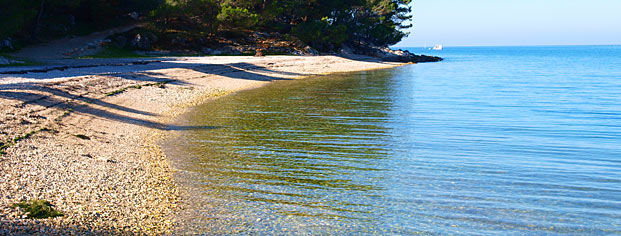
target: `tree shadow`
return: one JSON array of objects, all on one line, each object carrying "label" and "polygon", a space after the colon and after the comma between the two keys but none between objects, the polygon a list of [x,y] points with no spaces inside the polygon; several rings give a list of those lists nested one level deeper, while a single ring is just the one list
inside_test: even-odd
[{"label": "tree shadow", "polygon": [[[98,227],[97,229],[82,225],[69,226],[67,225],[52,225],[39,223],[43,220],[27,219],[23,219],[19,220],[0,220],[0,234],[3,235],[136,235],[136,232],[132,232],[131,230],[117,227]],[[149,232],[142,232],[138,235],[149,234]]]},{"label": "tree shadow", "polygon": [[[179,68],[188,69],[208,75],[217,75],[234,79],[260,81],[291,80],[287,77],[303,75],[299,73],[277,71],[266,67],[248,63],[211,64],[201,63],[194,63],[175,60],[144,60],[142,61],[129,61],[121,63],[85,64],[71,66],[34,68],[18,71],[3,68],[0,72],[0,82],[5,78],[16,78],[34,79],[34,82],[5,83],[0,85],[0,98],[11,100],[21,101],[21,107],[31,104],[48,108],[55,107],[66,109],[70,108],[75,112],[103,118],[157,129],[168,130],[214,129],[221,127],[203,126],[174,126],[135,117],[114,113],[117,111],[146,116],[157,116],[157,114],[114,104],[101,99],[89,98],[82,95],[73,94],[68,90],[54,88],[52,82],[47,84],[45,80],[66,77],[101,75],[109,75],[131,81],[185,85],[191,85],[191,83],[173,78],[168,75],[153,70]],[[107,110],[94,107],[95,105],[111,109]],[[75,105],[75,101],[85,103]]]},{"label": "tree shadow", "polygon": [[[197,63],[180,61],[172,59],[144,60],[128,60],[121,62],[113,62],[120,59],[111,59],[108,61],[102,59],[89,63],[89,60],[68,60],[63,62],[71,65],[53,66],[45,66],[21,68],[0,68],[0,80],[4,77],[16,77],[41,80],[57,78],[74,77],[96,75],[105,75],[122,76],[127,79],[141,81],[152,81],[153,78],[146,77],[148,75],[153,77],[158,74],[150,71],[164,69],[185,68],[208,74],[225,75],[232,75],[232,78],[239,79],[247,79],[265,81],[278,80],[282,80],[287,76],[301,76],[305,74],[273,70],[264,66],[255,65],[250,63],[239,63],[217,64]],[[146,76],[127,76],[126,73],[138,73]],[[275,74],[275,76],[265,75],[266,74]],[[269,66],[274,63],[268,63]]]},{"label": "tree shadow", "polygon": [[[278,71],[261,66],[256,65],[249,63],[232,63],[230,64],[226,64],[226,66],[240,70],[253,71],[267,73],[273,73],[281,75],[292,76],[301,76],[305,75],[300,73],[290,72]],[[268,63],[268,65],[272,65],[275,63]]]},{"label": "tree shadow", "polygon": [[[26,97],[36,98],[25,102],[27,103],[39,105],[47,107],[71,108],[73,112],[84,114],[125,123],[163,130],[186,130],[209,129],[216,129],[222,127],[210,126],[179,126],[162,123],[128,116],[119,114],[93,107],[88,104],[84,105],[73,105],[67,104],[67,101],[54,98],[44,95],[22,92],[0,91],[0,98],[3,98],[15,100],[21,100]],[[104,102],[100,100],[96,100],[91,104],[104,104],[111,108],[112,108],[127,112],[144,115],[154,116],[154,114]]]},{"label": "tree shadow", "polygon": [[[248,63],[232,63],[230,64],[199,64],[195,66],[190,66],[188,68],[201,73],[224,76],[234,79],[238,79],[260,81],[292,80],[287,78],[278,76],[292,76],[301,75],[301,74],[289,72],[282,72],[271,70],[267,68]],[[277,76],[262,74],[257,72],[277,74]]]},{"label": "tree shadow", "polygon": [[191,83],[176,79],[173,79],[166,75],[162,73],[146,71],[139,71],[132,73],[124,73],[116,74],[113,76],[129,80],[140,82],[146,82],[163,83],[179,85],[191,85]]},{"label": "tree shadow", "polygon": [[[72,100],[80,101],[105,107],[131,113],[150,116],[156,116],[155,114],[126,107],[121,106],[103,101],[103,100],[84,97],[79,95],[75,95],[59,89],[52,88],[38,84],[27,84],[20,83],[16,84],[12,84],[0,85],[0,98],[3,98],[13,100],[19,100],[23,102],[21,106],[23,107],[29,104],[44,106],[49,108],[67,102],[65,101],[52,98],[48,95],[39,94],[31,92],[25,92],[28,91],[39,91],[48,93],[52,95]],[[3,91],[6,90],[19,90],[19,92],[9,91]]]}]

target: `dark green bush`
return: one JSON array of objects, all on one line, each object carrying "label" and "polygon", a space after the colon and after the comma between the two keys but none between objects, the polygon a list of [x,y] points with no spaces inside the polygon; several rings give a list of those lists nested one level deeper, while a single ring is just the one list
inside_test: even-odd
[{"label": "dark green bush", "polygon": [[21,209],[27,213],[27,218],[34,219],[38,219],[51,218],[65,215],[63,213],[53,208],[54,207],[49,201],[43,200],[32,200],[30,201],[25,201],[13,204],[12,207]]}]

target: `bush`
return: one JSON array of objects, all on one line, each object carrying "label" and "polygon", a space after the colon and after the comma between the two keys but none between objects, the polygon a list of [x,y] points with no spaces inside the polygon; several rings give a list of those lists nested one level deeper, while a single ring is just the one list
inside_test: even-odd
[{"label": "bush", "polygon": [[332,25],[325,19],[321,19],[323,20],[311,21],[302,23],[293,28],[292,34],[313,47],[322,51],[326,51],[333,50],[337,48],[344,42],[349,38],[347,34],[347,27],[344,25]]},{"label": "bush", "polygon": [[51,218],[65,215],[63,213],[57,210],[53,209],[54,206],[49,202],[45,200],[32,200],[29,202],[24,201],[22,202],[13,204],[12,207],[21,209],[27,213],[27,218],[32,219],[38,219]]},{"label": "bush", "polygon": [[226,5],[223,5],[220,12],[217,16],[217,20],[227,26],[234,28],[249,28],[255,26],[258,22],[258,15],[251,13],[248,9],[237,7],[230,6]]}]

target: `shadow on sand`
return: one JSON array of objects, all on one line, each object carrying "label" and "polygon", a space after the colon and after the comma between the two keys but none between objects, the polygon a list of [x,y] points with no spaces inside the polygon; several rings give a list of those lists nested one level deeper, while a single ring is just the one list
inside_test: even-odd
[{"label": "shadow on sand", "polygon": [[[14,77],[31,79],[35,82],[28,82],[0,84],[0,98],[11,100],[20,101],[22,107],[29,104],[42,106],[48,108],[54,107],[64,109],[70,109],[75,112],[112,120],[153,128],[165,130],[214,129],[219,127],[205,126],[175,126],[115,113],[116,111],[148,116],[156,116],[156,114],[110,103],[99,99],[89,98],[82,95],[73,94],[68,91],[55,88],[44,80],[66,77],[101,75],[107,75],[142,83],[161,83],[183,85],[191,85],[184,81],[173,79],[163,74],[151,71],[151,70],[180,68],[188,69],[208,75],[218,75],[234,79],[262,81],[289,80],[284,77],[302,75],[297,73],[278,71],[248,63],[210,64],[185,63],[181,61],[172,61],[158,60],[142,62],[111,63],[43,68],[32,68],[21,70],[11,68],[0,71],[0,83],[3,79]],[[93,105],[109,108],[104,110]]]}]

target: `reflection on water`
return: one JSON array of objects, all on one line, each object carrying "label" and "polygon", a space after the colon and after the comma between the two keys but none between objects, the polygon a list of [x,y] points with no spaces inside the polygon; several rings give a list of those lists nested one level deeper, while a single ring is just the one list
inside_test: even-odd
[{"label": "reflection on water", "polygon": [[292,233],[349,232],[362,232],[373,230],[384,210],[375,203],[382,200],[386,187],[382,181],[392,172],[376,164],[390,157],[391,150],[387,146],[389,129],[383,125],[391,104],[389,80],[377,80],[377,76],[390,77],[391,71],[344,76],[278,83],[258,90],[248,91],[200,107],[191,115],[191,122],[224,128],[211,130],[192,131],[183,133],[184,149],[196,157],[187,159],[193,163],[185,165],[184,169],[200,173],[202,194],[216,203],[207,215],[208,220],[200,221],[194,224],[203,224],[202,232],[230,233],[232,229],[242,232],[288,232]]},{"label": "reflection on water", "polygon": [[[176,164],[192,205],[182,215],[184,232],[212,234],[469,234],[621,234],[621,93],[621,77],[607,69],[586,74],[567,74],[575,62],[562,55],[543,62],[553,66],[534,74],[542,65],[520,60],[513,61],[500,52],[486,52],[485,56],[498,55],[497,61],[485,62],[474,53],[455,51],[446,62],[411,66],[388,70],[333,76],[297,81],[281,81],[256,90],[242,92],[199,107],[186,116],[186,125],[218,127],[214,129],[183,130],[180,137],[166,145],[169,153],[177,158]],[[597,79],[586,77],[594,73],[598,75]],[[506,72],[507,63],[515,68]]]}]

